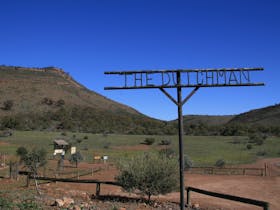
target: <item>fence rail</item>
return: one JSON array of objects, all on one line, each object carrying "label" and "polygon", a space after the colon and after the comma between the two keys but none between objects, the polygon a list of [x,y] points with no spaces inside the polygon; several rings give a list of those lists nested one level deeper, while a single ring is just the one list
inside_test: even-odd
[{"label": "fence rail", "polygon": [[100,196],[101,184],[106,184],[111,185],[120,186],[119,183],[110,181],[103,181],[92,179],[77,179],[61,178],[43,177],[31,176],[33,175],[28,174],[27,177],[27,182],[29,185],[29,179],[43,180],[47,181],[58,182],[64,182],[81,183],[92,184],[96,184],[96,196]]},{"label": "fence rail", "polygon": [[269,204],[268,202],[251,199],[247,198],[241,197],[225,194],[208,191],[196,188],[191,187],[187,187],[189,188],[186,188],[187,194],[187,205],[189,205],[190,201],[190,192],[192,191],[198,193],[207,195],[224,199],[235,201],[239,202],[253,205],[263,207],[264,210],[269,210]]},{"label": "fence rail", "polygon": [[248,175],[263,176],[267,176],[267,172],[266,168],[226,168],[208,167],[193,167],[189,169],[188,168],[188,173],[199,174],[208,174],[227,175]]}]

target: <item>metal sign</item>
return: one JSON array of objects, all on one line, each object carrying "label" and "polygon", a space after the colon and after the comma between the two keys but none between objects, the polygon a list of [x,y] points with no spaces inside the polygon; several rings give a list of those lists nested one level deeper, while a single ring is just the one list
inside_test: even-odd
[{"label": "metal sign", "polygon": [[[183,133],[183,120],[182,107],[200,87],[225,87],[248,86],[263,86],[265,83],[260,83],[252,82],[251,75],[252,71],[262,71],[264,68],[233,68],[231,69],[195,69],[177,70],[135,71],[107,72],[104,74],[111,75],[118,75],[122,77],[123,85],[118,87],[113,86],[103,88],[106,90],[131,89],[138,89],[157,88],[161,90],[171,101],[175,103],[178,109],[178,128],[179,142],[180,184],[180,209],[182,210],[185,208],[184,195],[184,156]],[[177,99],[173,98],[164,88],[177,88]],[[182,88],[193,88],[194,88],[188,96],[184,99],[182,99]]]},{"label": "metal sign", "polygon": [[[133,71],[111,72],[105,72],[105,74],[111,74],[120,75],[123,81],[123,85],[116,87],[105,87],[105,90],[122,89],[128,89],[151,88],[177,88],[178,86],[183,87],[216,87],[239,86],[256,86],[263,85],[263,83],[253,83],[251,77],[251,73],[254,71],[262,71],[264,68],[240,68],[238,69],[204,69],[182,70],[167,70],[145,71]],[[177,78],[177,74],[180,73],[181,81],[178,85]]]}]

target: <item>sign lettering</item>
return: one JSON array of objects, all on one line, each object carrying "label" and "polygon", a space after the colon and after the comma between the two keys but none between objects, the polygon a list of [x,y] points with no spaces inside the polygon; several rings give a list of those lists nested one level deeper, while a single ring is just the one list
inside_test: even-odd
[{"label": "sign lettering", "polygon": [[[104,89],[126,89],[149,88],[171,88],[180,86],[181,87],[212,87],[235,86],[254,86],[263,85],[263,83],[252,83],[251,79],[251,75],[252,71],[260,71],[264,69],[260,68],[254,68],[248,69],[242,68],[244,69],[224,69],[190,70],[177,70],[155,71],[137,71],[115,72],[105,72],[105,74],[117,74],[123,77],[123,85],[118,87],[107,87]],[[180,74],[181,81],[180,84],[177,84],[177,75]]]}]

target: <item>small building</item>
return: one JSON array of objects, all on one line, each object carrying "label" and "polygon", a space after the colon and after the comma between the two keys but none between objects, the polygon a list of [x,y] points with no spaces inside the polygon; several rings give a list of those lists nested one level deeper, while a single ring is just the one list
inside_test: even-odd
[{"label": "small building", "polygon": [[57,139],[53,141],[54,145],[54,155],[53,153],[54,157],[56,154],[61,154],[63,157],[65,154],[65,153],[69,146],[69,142],[68,144],[65,140],[61,139]]}]

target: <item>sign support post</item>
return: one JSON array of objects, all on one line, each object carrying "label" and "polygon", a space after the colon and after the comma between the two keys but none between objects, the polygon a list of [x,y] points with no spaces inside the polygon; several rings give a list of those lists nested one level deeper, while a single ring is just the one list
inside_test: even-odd
[{"label": "sign support post", "polygon": [[[185,189],[184,180],[184,150],[183,137],[184,133],[183,128],[183,116],[182,107],[196,92],[201,87],[226,87],[249,86],[263,86],[265,83],[252,83],[251,81],[250,72],[255,71],[262,71],[264,68],[234,68],[232,69],[200,69],[178,70],[134,71],[110,72],[105,72],[105,74],[111,75],[111,74],[124,76],[124,86],[114,87],[105,87],[104,90],[131,89],[143,89],[156,88],[161,90],[171,101],[177,105],[178,113],[178,125],[179,147],[179,163],[180,185],[180,209],[185,210],[184,193]],[[193,91],[182,101],[182,87],[194,87]],[[176,100],[163,88],[176,88],[177,92],[177,100]],[[182,81],[182,74],[184,74],[184,81]],[[154,79],[151,75],[155,75]]]}]

